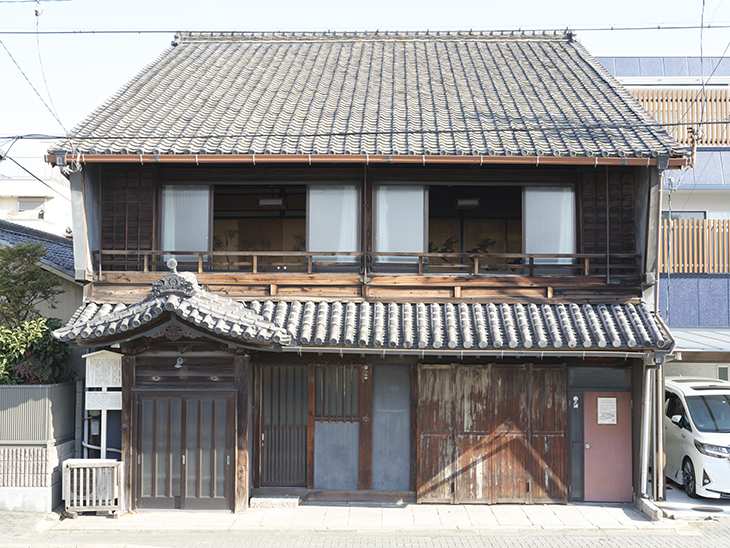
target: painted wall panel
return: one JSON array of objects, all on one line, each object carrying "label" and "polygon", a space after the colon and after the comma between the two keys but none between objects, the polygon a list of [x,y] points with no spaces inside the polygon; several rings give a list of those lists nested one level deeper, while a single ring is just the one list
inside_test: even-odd
[{"label": "painted wall panel", "polygon": [[410,366],[375,366],[373,370],[373,392],[372,481],[372,490],[410,490],[410,426],[411,420],[410,397]]},{"label": "painted wall panel", "polygon": [[314,440],[314,489],[342,490],[358,490],[359,466],[359,422],[323,422],[317,421],[315,425]]}]

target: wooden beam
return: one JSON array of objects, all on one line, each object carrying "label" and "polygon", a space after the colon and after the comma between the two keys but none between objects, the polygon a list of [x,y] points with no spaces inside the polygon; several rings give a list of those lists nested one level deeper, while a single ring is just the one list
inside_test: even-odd
[{"label": "wooden beam", "polygon": [[307,440],[307,485],[308,489],[314,489],[314,455],[315,399],[315,364],[309,364],[308,371],[308,417]]},{"label": "wooden beam", "polygon": [[355,370],[359,370],[361,374],[359,399],[360,409],[359,442],[359,490],[372,490],[372,412],[373,408],[372,403],[372,366],[366,364]]},{"label": "wooden beam", "polygon": [[137,506],[135,497],[136,493],[133,487],[133,479],[137,478],[136,465],[136,452],[133,445],[135,424],[134,401],[133,389],[135,382],[135,356],[122,356],[122,400],[121,423],[121,447],[124,472],[123,484],[124,498],[122,505],[123,511],[135,510]]},{"label": "wooden beam", "polygon": [[236,513],[245,511],[248,506],[250,489],[249,482],[249,392],[250,362],[250,356],[247,354],[243,356],[236,356],[234,361],[235,383],[237,393],[236,420],[236,444],[235,473],[234,477],[235,485],[235,496],[234,509]]}]

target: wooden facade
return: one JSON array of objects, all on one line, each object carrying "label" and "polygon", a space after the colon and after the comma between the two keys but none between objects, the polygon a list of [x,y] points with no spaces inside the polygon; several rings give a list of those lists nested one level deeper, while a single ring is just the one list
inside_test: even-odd
[{"label": "wooden facade", "polygon": [[[348,181],[358,186],[362,211],[359,230],[362,236],[360,251],[350,253],[262,250],[187,250],[185,268],[196,272],[201,283],[230,298],[270,298],[425,299],[441,301],[452,299],[565,299],[582,302],[601,296],[620,302],[636,297],[643,269],[637,233],[643,230],[634,205],[642,198],[636,182],[640,168],[560,168],[402,169],[373,166],[365,168],[303,169],[265,166],[260,167],[183,170],[166,166],[135,167],[111,166],[101,167],[99,249],[91,249],[94,277],[90,297],[97,302],[111,301],[133,303],[143,297],[150,283],[157,278],[171,249],[160,249],[160,191],[163,184],[209,184],[221,189],[231,185],[255,186],[281,184],[281,179],[303,185],[332,181]],[[577,219],[575,253],[559,256],[528,254],[519,248],[474,252],[451,252],[377,253],[373,247],[373,186],[380,181],[423,184],[434,188],[457,184],[478,189],[493,186],[521,188],[526,184],[567,186],[575,189]],[[544,263],[553,264],[553,269],[546,277]],[[380,266],[386,255],[391,268]],[[332,259],[323,265],[322,255]]]},{"label": "wooden facade", "polygon": [[[645,219],[640,212],[652,201],[649,170],[637,167],[400,169],[381,167],[303,169],[280,166],[188,170],[163,166],[101,166],[97,189],[101,222],[97,226],[100,249],[90,249],[94,268],[87,299],[109,309],[142,301],[163,274],[166,257],[186,251],[179,268],[193,273],[203,291],[234,301],[318,301],[466,303],[639,303],[647,253]],[[569,440],[568,398],[571,369],[623,370],[641,367],[641,360],[612,358],[608,347],[596,362],[581,358],[579,349],[563,351],[560,358],[525,357],[512,345],[474,359],[444,347],[442,353],[379,356],[343,346],[337,354],[304,347],[296,354],[282,354],[254,341],[246,347],[167,325],[175,314],[154,320],[143,334],[121,342],[125,360],[123,440],[130,508],[214,508],[241,511],[256,494],[296,493],[313,500],[438,502],[445,503],[564,503],[584,496],[575,482],[583,477]],[[382,180],[390,184],[519,189],[532,185],[571,187],[575,200],[575,253],[554,256],[511,249],[482,252],[378,253],[374,251],[373,189]],[[167,184],[266,186],[284,180],[303,185],[346,180],[359,188],[361,249],[354,252],[161,249],[161,186]],[[379,260],[389,254],[393,262]]]}]

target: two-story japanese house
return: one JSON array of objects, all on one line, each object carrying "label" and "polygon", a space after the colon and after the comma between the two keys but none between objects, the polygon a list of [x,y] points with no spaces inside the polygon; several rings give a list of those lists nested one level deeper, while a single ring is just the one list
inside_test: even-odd
[{"label": "two-story japanese house", "polygon": [[48,158],[55,163],[72,163],[76,277],[87,282],[86,303],[57,337],[87,347],[123,353],[122,448],[129,508],[245,508],[251,496],[288,492],[315,499],[468,503],[622,501],[647,493],[648,472],[662,445],[651,412],[672,338],[654,309],[661,171],[685,164],[684,151],[569,33],[378,33],[181,33],[161,55],[72,131],[69,144],[60,143]]}]

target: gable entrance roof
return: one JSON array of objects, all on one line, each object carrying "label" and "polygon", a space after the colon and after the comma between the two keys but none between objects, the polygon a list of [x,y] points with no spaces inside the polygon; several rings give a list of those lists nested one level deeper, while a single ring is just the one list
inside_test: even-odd
[{"label": "gable entrance roof", "polygon": [[[247,156],[239,161],[265,161],[265,156],[336,159],[331,156],[382,157],[383,161],[446,156],[486,158],[564,158],[605,160],[684,156],[683,150],[570,34],[452,32],[448,33],[184,33],[177,34],[172,45],[70,133],[76,151],[89,161],[232,161],[224,156]],[[67,146],[64,141],[56,146],[62,152]]]},{"label": "gable entrance roof", "polygon": [[673,341],[667,329],[644,305],[594,304],[566,304],[431,303],[288,301],[238,302],[209,293],[199,286],[193,274],[173,272],[155,282],[147,297],[134,305],[90,303],[80,308],[68,324],[53,334],[62,341],[74,341],[83,346],[101,346],[145,336],[206,337],[236,346],[274,350],[356,353],[376,353],[468,355],[492,354],[517,355],[587,355],[606,352],[631,353],[669,349]]}]

